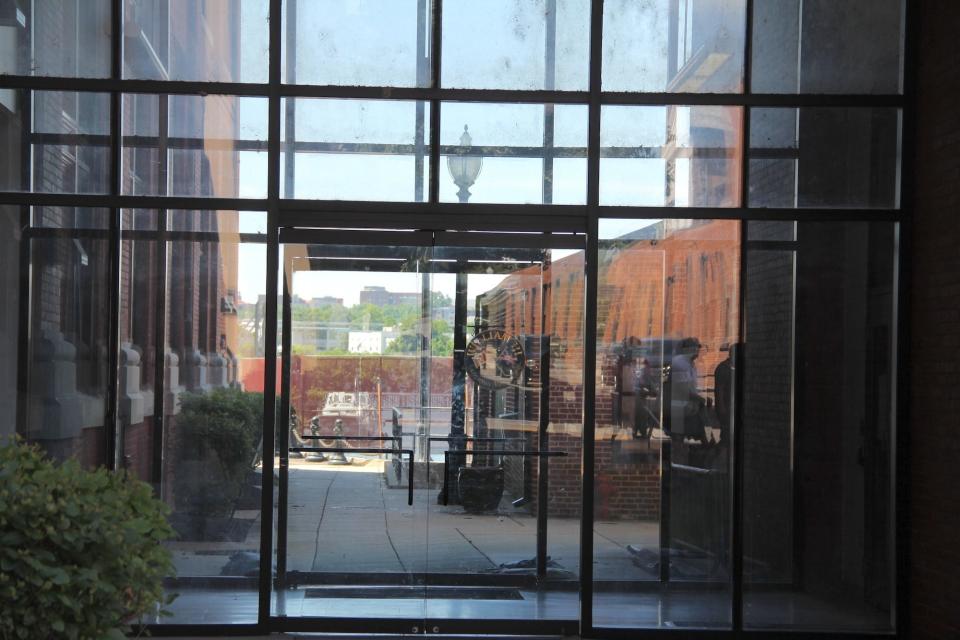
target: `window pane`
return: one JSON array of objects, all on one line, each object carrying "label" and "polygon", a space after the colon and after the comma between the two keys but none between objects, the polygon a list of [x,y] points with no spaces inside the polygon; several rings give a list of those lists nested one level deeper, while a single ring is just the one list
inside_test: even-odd
[{"label": "window pane", "polygon": [[586,196],[586,175],[587,109],[584,105],[459,103],[443,103],[441,119],[441,152],[443,165],[440,171],[440,201],[445,202],[524,203],[584,204]]},{"label": "window pane", "polygon": [[268,28],[269,4],[267,0],[133,0],[124,4],[124,77],[141,79],[264,83],[268,81]]},{"label": "window pane", "polygon": [[6,160],[0,162],[0,188],[8,190],[56,193],[106,193],[109,189],[109,94],[45,91],[0,91],[0,133]]},{"label": "window pane", "polygon": [[898,179],[900,111],[892,108],[831,108],[767,109],[751,109],[749,180],[749,206],[756,207],[851,207],[881,208],[898,206]]},{"label": "window pane", "polygon": [[344,2],[340,0],[283,0],[283,81],[290,84],[369,86],[430,87],[429,36],[431,32],[430,3],[426,0],[368,0]]},{"label": "window pane", "polygon": [[284,133],[285,138],[281,158],[284,178],[283,195],[292,198],[391,201],[425,201],[429,160],[429,104],[424,102],[377,100],[353,100],[286,98],[283,103]]},{"label": "window pane", "polygon": [[707,93],[736,93],[742,91],[743,57],[745,34],[745,0],[649,0],[641,3],[634,0],[607,0],[604,4],[603,30],[602,88],[608,91],[676,92]]},{"label": "window pane", "polygon": [[733,375],[732,360],[738,340],[739,258],[739,222],[718,220],[602,220],[600,226],[597,316],[596,481],[594,555],[594,623],[601,627],[638,628],[730,628],[730,523]]},{"label": "window pane", "polygon": [[743,461],[744,469],[744,625],[751,628],[878,632],[891,631],[893,539],[892,484],[895,317],[895,225],[891,223],[799,223],[796,242],[781,249],[748,249],[745,282],[747,346],[744,361]]},{"label": "window pane", "polygon": [[603,106],[601,119],[600,203],[606,205],[671,206],[703,206],[732,207],[740,204],[740,148],[742,109],[737,107],[644,106]]},{"label": "window pane", "polygon": [[32,219],[46,228],[30,230],[31,240],[25,246],[29,251],[29,301],[20,301],[29,305],[29,335],[27,353],[27,392],[24,398],[25,424],[21,433],[27,441],[37,443],[54,459],[76,458],[86,467],[106,465],[105,417],[107,408],[109,320],[103,309],[110,309],[110,252],[106,232],[93,233],[74,224],[78,216],[98,216],[105,221],[109,216],[108,210],[82,211],[58,207],[33,210]]},{"label": "window pane", "polygon": [[762,0],[754,3],[754,18],[751,73],[751,89],[759,93],[816,93],[893,94],[901,91],[901,58],[902,0]]},{"label": "window pane", "polygon": [[476,2],[469,0],[447,0],[444,4],[443,18],[442,83],[443,87],[535,90],[539,89],[586,90],[589,84],[590,0],[529,0],[522,2],[503,0]]},{"label": "window pane", "polygon": [[792,221],[750,221],[747,227],[747,239],[750,241],[792,241],[796,239],[796,223]]},{"label": "window pane", "polygon": [[[177,211],[168,213],[169,240],[157,238],[158,218],[156,211],[126,210],[122,213],[120,312],[120,360],[118,404],[125,464],[132,474],[151,483],[170,508],[169,520],[178,537],[165,543],[172,553],[176,583],[166,586],[179,597],[167,608],[174,614],[154,621],[175,624],[255,623],[258,605],[254,577],[259,569],[260,483],[258,449],[262,427],[263,352],[256,347],[262,331],[266,244],[240,240],[246,226],[240,220],[255,220],[264,213],[227,211]],[[164,386],[158,385],[158,364]],[[220,581],[212,588],[211,577]]]},{"label": "window pane", "polygon": [[109,76],[111,59],[111,0],[88,0],[69,2],[62,0],[34,0],[30,2],[15,2],[11,1],[3,2],[0,23],[0,74],[102,78]]},{"label": "window pane", "polygon": [[181,95],[161,96],[146,94],[128,94],[123,96],[123,124],[124,146],[122,160],[123,193],[134,195],[163,195],[266,198],[267,98],[214,95],[201,96]]}]

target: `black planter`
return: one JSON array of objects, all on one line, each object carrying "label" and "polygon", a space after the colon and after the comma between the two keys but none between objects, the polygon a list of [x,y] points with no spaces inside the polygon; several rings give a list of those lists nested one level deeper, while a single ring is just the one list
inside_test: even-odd
[{"label": "black planter", "polygon": [[457,483],[461,504],[468,513],[482,513],[496,510],[502,497],[504,486],[504,473],[502,467],[460,467],[457,478]]}]

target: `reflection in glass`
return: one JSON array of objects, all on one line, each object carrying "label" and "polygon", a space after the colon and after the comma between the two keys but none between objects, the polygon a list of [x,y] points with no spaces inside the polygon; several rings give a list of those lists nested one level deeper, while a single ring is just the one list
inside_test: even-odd
[{"label": "reflection in glass", "polygon": [[901,50],[902,0],[766,0],[755,3],[753,14],[752,72],[751,89],[758,93],[811,93],[894,94],[901,91]]},{"label": "reflection in glass", "polygon": [[601,220],[597,310],[596,491],[594,535],[594,621],[598,627],[679,627],[724,628],[730,626],[730,522],[733,361],[738,340],[739,252],[739,222],[714,220]]},{"label": "reflection in glass", "polygon": [[442,87],[486,89],[559,90],[587,90],[588,82],[590,0],[528,0],[524,2],[501,0],[482,2],[466,0],[448,0],[443,7]]},{"label": "reflection in glass", "polygon": [[769,241],[757,249],[748,248],[745,280],[747,348],[745,352],[743,433],[744,497],[744,625],[748,628],[886,632],[892,629],[892,583],[893,541],[892,483],[895,314],[895,223],[797,223],[797,242],[784,243],[782,250]]},{"label": "reflection in glass", "polygon": [[39,0],[15,2],[11,0],[3,3],[0,21],[0,74],[94,78],[104,78],[110,75],[111,7],[111,0]]},{"label": "reflection in glass", "polygon": [[106,193],[109,189],[109,94],[97,93],[23,90],[0,92],[0,138],[5,156],[0,173],[0,189],[52,193]]},{"label": "reflection in glass", "polygon": [[282,81],[289,84],[361,86],[430,87],[429,35],[431,31],[431,3],[427,0],[365,0],[361,2],[344,2],[340,0],[283,0]]},{"label": "reflection in glass", "polygon": [[603,106],[602,111],[600,142],[600,203],[604,205],[668,206],[674,207],[697,206],[731,207],[740,204],[741,107],[661,106]]},{"label": "reflection in glass", "polygon": [[91,226],[83,221],[89,218],[108,219],[108,210],[82,210],[65,207],[34,209],[31,218],[43,229],[29,230],[31,240],[21,247],[29,252],[29,299],[20,302],[29,306],[29,333],[26,355],[26,394],[22,397],[24,420],[21,433],[26,440],[37,444],[54,459],[77,458],[86,468],[107,465],[105,422],[109,382],[108,369],[109,319],[103,310],[109,308],[109,249],[106,235],[80,231]]},{"label": "reflection in glass", "polygon": [[756,207],[842,207],[889,208],[898,207],[897,175],[898,171],[900,111],[892,108],[751,108],[749,163],[749,206]]},{"label": "reflection in glass", "polygon": [[424,201],[427,193],[425,187],[429,164],[429,104],[424,102],[382,100],[354,100],[286,98],[283,103],[284,140],[282,158],[284,180],[283,196],[293,198],[343,200]]},{"label": "reflection in glass", "polygon": [[[453,176],[442,172],[440,178],[440,201],[445,202],[525,203],[582,204],[586,198],[586,166],[587,110],[586,105],[516,104],[450,102],[442,104],[440,136],[441,155],[445,157],[444,163],[466,156],[481,158],[483,168],[470,188],[466,200],[458,193],[460,188]],[[463,133],[469,136],[469,148],[464,144]]]},{"label": "reflection in glass", "polygon": [[220,95],[193,96],[189,95],[124,94],[123,113],[122,189],[124,194],[266,198],[267,98]]},{"label": "reflection in glass", "polygon": [[[178,624],[255,623],[260,516],[260,455],[263,407],[263,318],[266,246],[241,235],[259,213],[227,211],[170,211],[167,234],[157,227],[160,217],[156,211],[123,210],[120,297],[120,359],[118,409],[124,465],[134,475],[152,484],[171,509],[169,520],[178,537],[166,543],[173,554],[177,583],[168,587],[180,596],[168,607],[174,616],[153,621]],[[221,609],[210,604],[226,596],[233,606]],[[218,580],[216,590],[210,587],[211,576]]]},{"label": "reflection in glass", "polygon": [[124,7],[123,77],[135,79],[265,83],[268,79],[268,28],[269,0],[197,0],[185,1],[129,0]]},{"label": "reflection in glass", "polygon": [[604,3],[603,28],[602,89],[608,91],[675,92],[684,93],[742,93],[743,55],[746,16],[744,0],[650,0],[642,3],[632,0],[608,0]]}]

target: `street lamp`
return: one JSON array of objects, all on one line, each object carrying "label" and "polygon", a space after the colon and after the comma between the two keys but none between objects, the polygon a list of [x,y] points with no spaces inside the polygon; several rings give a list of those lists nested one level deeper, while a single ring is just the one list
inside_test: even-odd
[{"label": "street lamp", "polygon": [[460,203],[466,203],[471,195],[469,189],[475,182],[482,167],[482,156],[471,154],[472,139],[468,132],[468,128],[465,123],[463,133],[460,138],[460,145],[454,155],[447,155],[448,170],[455,184],[459,187],[458,196]]},{"label": "street lamp", "polygon": [[[454,370],[451,415],[451,427],[447,438],[448,450],[459,453],[450,457],[446,474],[466,465],[466,456],[462,452],[466,451],[467,438],[465,432],[465,390],[466,372],[464,358],[464,351],[466,344],[466,313],[467,273],[459,270],[456,274],[455,313],[455,329],[453,366]],[[482,168],[482,156],[472,153],[472,140],[465,123],[459,146],[453,154],[447,156],[447,166],[454,183],[459,187],[458,198],[460,203],[467,203],[471,194],[469,189],[475,182]],[[438,495],[438,503],[459,503],[459,490],[450,490],[451,495]],[[448,487],[454,487],[456,483],[448,483]]]}]

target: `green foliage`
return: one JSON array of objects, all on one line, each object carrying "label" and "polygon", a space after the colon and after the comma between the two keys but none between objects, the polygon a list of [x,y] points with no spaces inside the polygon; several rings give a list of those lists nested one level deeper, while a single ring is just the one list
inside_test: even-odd
[{"label": "green foliage", "polygon": [[85,472],[74,459],[59,465],[44,457],[38,448],[15,442],[0,447],[0,638],[7,639],[68,638],[75,640],[97,640],[110,637],[122,637],[121,626],[155,610],[156,604],[163,601],[162,578],[174,572],[169,552],[160,543],[174,535],[166,520],[167,507],[153,496],[150,486],[122,473],[112,473],[102,469]]},{"label": "green foliage", "polygon": [[[229,515],[250,470],[262,434],[263,394],[244,392],[238,389],[216,389],[206,394],[184,394],[181,399],[181,410],[176,423],[176,449],[182,472],[177,474],[174,481],[174,489],[177,511],[212,516]],[[186,469],[192,461],[194,473]]]},{"label": "green foliage", "polygon": [[[326,305],[313,307],[303,306],[293,306],[291,312],[293,320],[300,321],[342,323],[356,330],[366,327],[375,331],[387,326],[396,326],[406,329],[411,329],[418,326],[422,312],[421,305],[409,303],[378,306],[368,303],[358,304],[348,307],[337,305]],[[431,292],[431,304],[433,309],[453,306],[451,298],[440,292]]]},{"label": "green foliage", "polygon": [[[453,352],[453,329],[448,322],[442,319],[434,319],[432,323],[431,348],[431,356],[451,356]],[[411,328],[412,333],[406,333],[402,334],[388,344],[385,350],[385,354],[418,354],[421,348],[419,335]]]}]

